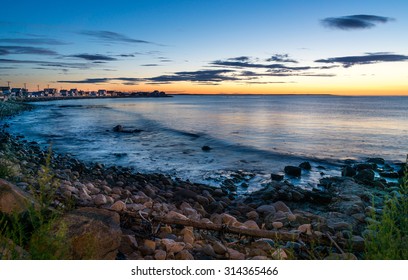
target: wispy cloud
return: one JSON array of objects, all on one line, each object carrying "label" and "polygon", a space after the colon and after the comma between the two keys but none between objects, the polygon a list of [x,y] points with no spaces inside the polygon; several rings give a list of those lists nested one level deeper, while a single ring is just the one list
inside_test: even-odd
[{"label": "wispy cloud", "polygon": [[140,44],[157,44],[152,42],[139,39],[135,39],[122,34],[110,31],[100,30],[95,31],[91,30],[84,30],[77,33],[87,36],[106,42],[116,43],[119,42],[133,43]]},{"label": "wispy cloud", "polygon": [[177,72],[171,75],[163,75],[155,77],[150,78],[146,79],[151,82],[177,82],[181,81],[198,82],[215,82],[230,81],[239,80],[238,78],[225,75],[234,72],[233,70],[224,69],[220,70],[216,70],[209,70],[189,71]]},{"label": "wispy cloud", "polygon": [[118,81],[123,82],[123,84],[129,85],[129,84],[133,85],[138,83],[139,82],[143,80],[138,78],[124,77],[111,77],[109,78],[89,78],[81,80],[61,80],[56,82],[61,83],[69,83],[88,84],[97,84],[108,83],[114,81]]},{"label": "wispy cloud", "polygon": [[68,43],[54,39],[48,38],[0,38],[0,43],[18,44],[29,45],[67,45]]},{"label": "wispy cloud", "polygon": [[288,54],[276,54],[270,57],[271,58],[266,59],[266,61],[271,62],[288,63],[297,63],[299,62],[295,60],[290,58]]},{"label": "wispy cloud", "polygon": [[246,62],[250,61],[250,57],[248,56],[241,56],[237,57],[230,58],[227,60],[233,61],[237,61]]},{"label": "wispy cloud", "polygon": [[25,46],[0,46],[0,55],[20,54],[24,54],[43,55],[58,55],[58,53],[52,50],[48,49],[35,47]]},{"label": "wispy cloud", "polygon": [[366,55],[360,56],[352,56],[336,57],[316,60],[315,62],[320,63],[338,63],[347,68],[355,65],[370,64],[385,62],[395,62],[408,61],[408,56],[405,55],[384,52],[380,53],[366,53]]},{"label": "wispy cloud", "polygon": [[363,15],[354,15],[338,17],[331,17],[323,19],[321,22],[325,27],[344,30],[367,29],[375,27],[378,24],[383,24],[393,20],[393,18],[374,15],[367,15],[361,14]]},{"label": "wispy cloud", "polygon": [[67,56],[68,57],[79,58],[90,61],[113,61],[118,60],[115,58],[110,56],[98,54],[89,54],[83,53],[85,54],[79,54]]},{"label": "wispy cloud", "polygon": [[217,66],[227,67],[242,68],[251,68],[272,69],[276,69],[297,70],[308,70],[312,68],[309,66],[303,66],[297,67],[287,66],[283,64],[267,64],[253,63],[245,61],[239,61],[221,60],[217,60],[210,63],[211,64]]},{"label": "wispy cloud", "polygon": [[83,69],[87,69],[90,68],[90,64],[80,63],[76,63],[56,62],[45,61],[31,60],[25,60],[5,59],[0,59],[0,64],[16,64],[20,65],[21,64],[32,64],[45,67],[69,68]]}]

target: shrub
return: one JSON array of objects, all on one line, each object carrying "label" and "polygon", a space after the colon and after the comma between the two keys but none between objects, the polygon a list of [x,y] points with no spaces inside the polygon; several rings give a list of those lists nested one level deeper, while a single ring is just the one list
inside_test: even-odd
[{"label": "shrub", "polygon": [[405,164],[405,170],[403,178],[400,181],[399,191],[387,200],[380,217],[375,217],[375,213],[373,213],[373,221],[368,224],[369,233],[366,239],[366,259],[382,259],[387,260],[408,259],[408,164]]}]

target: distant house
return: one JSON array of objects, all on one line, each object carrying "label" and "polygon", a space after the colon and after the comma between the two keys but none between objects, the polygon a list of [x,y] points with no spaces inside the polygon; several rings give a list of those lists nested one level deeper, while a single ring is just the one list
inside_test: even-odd
[{"label": "distant house", "polygon": [[21,88],[13,88],[12,87],[10,96],[14,96],[21,97],[23,94],[23,89]]},{"label": "distant house", "polygon": [[78,89],[74,88],[75,89],[70,89],[69,92],[69,96],[77,96],[78,94]]},{"label": "distant house", "polygon": [[110,96],[118,96],[118,92],[114,91],[107,91],[107,95]]},{"label": "distant house", "polygon": [[43,92],[44,94],[44,96],[55,96],[55,94],[59,91],[55,88],[45,88]]},{"label": "distant house", "polygon": [[107,95],[107,91],[103,89],[99,89],[101,90],[98,90],[97,95],[100,96],[106,96]]},{"label": "distant house", "polygon": [[3,95],[7,95],[11,93],[11,88],[7,86],[8,87],[0,87],[0,93],[1,91]]},{"label": "distant house", "polygon": [[68,96],[69,92],[67,91],[69,90],[63,89],[60,90],[60,95],[65,97]]}]

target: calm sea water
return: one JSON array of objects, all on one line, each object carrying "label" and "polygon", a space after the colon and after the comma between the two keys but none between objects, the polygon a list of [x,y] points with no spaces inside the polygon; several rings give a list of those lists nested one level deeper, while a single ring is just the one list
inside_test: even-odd
[{"label": "calm sea water", "polygon": [[[83,160],[134,167],[139,172],[160,172],[185,179],[217,185],[220,179],[229,177],[239,170],[250,172],[258,175],[250,181],[250,190],[255,189],[268,180],[270,173],[282,171],[285,165],[296,165],[305,160],[312,161],[313,170],[297,183],[304,184],[316,181],[322,176],[317,166],[326,166],[325,174],[335,175],[339,173],[338,165],[344,159],[364,159],[368,157],[382,157],[391,161],[404,161],[408,151],[408,97],[351,97],[329,96],[255,96],[176,96],[172,98],[72,100],[56,101],[36,104],[36,110],[22,114],[12,120],[12,132],[25,135],[27,139],[36,141],[44,145],[52,141],[54,151],[71,154]],[[120,123],[127,129],[140,129],[144,131],[135,134],[115,133],[111,129]],[[204,144],[213,148],[210,152],[201,151]]]}]

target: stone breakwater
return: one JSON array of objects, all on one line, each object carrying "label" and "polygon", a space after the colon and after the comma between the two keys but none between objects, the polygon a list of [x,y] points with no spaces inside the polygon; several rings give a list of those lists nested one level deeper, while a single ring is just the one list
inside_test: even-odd
[{"label": "stone breakwater", "polygon": [[[388,165],[381,159],[371,159],[363,163],[346,161],[340,177],[323,177],[314,190],[304,190],[279,177],[259,191],[238,197],[226,188],[212,188],[205,185],[170,178],[161,174],[141,174],[124,167],[107,167],[100,163],[86,164],[68,155],[51,155],[50,167],[57,188],[52,207],[67,208],[71,205],[62,218],[67,228],[67,241],[72,247],[70,259],[137,259],[156,260],[175,259],[182,260],[205,259],[333,259],[354,259],[363,258],[365,238],[368,234],[367,224],[374,221],[373,216],[381,214],[386,196],[398,191],[398,183],[385,180],[390,177],[397,178],[402,176],[402,168],[396,169]],[[46,162],[47,154],[34,142],[25,141],[23,136],[15,137],[3,130],[0,134],[0,160],[11,168],[6,180],[0,180],[0,212],[7,213],[23,211],[21,200],[30,200],[31,192],[38,188],[38,172]],[[26,252],[21,254],[21,258],[30,258]]]}]

